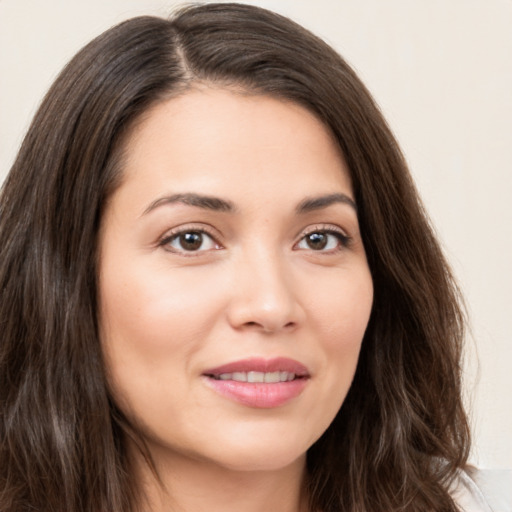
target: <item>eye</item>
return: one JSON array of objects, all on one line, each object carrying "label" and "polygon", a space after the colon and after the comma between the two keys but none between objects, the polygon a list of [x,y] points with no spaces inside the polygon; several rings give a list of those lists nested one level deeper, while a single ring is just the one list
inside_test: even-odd
[{"label": "eye", "polygon": [[347,246],[349,242],[349,237],[340,232],[333,230],[315,230],[304,235],[296,246],[297,249],[327,252],[332,252]]},{"label": "eye", "polygon": [[220,248],[219,244],[206,232],[199,230],[185,230],[180,232],[171,234],[162,240],[161,245],[166,249],[172,252],[179,253],[194,253],[212,250]]}]

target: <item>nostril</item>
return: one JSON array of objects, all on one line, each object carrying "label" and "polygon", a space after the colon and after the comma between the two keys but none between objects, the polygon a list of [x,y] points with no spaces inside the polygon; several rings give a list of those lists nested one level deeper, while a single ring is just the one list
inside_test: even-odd
[{"label": "nostril", "polygon": [[285,324],[280,327],[277,325],[272,325],[268,322],[249,321],[244,323],[244,327],[252,330],[256,330],[261,331],[266,333],[270,333],[278,331],[282,329],[290,330],[295,327],[296,323],[292,321]]}]

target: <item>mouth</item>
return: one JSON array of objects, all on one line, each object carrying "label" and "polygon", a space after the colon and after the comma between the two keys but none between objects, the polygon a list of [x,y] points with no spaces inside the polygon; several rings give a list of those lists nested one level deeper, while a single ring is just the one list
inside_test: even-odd
[{"label": "mouth", "polygon": [[257,358],[251,358],[230,363],[205,371],[202,375],[209,387],[224,397],[241,405],[257,408],[272,408],[281,406],[291,401],[302,393],[310,377],[308,369],[302,364],[294,360],[286,358],[263,359]]},{"label": "mouth", "polygon": [[283,371],[265,372],[250,371],[248,372],[244,372],[222,373],[217,375],[213,374],[207,376],[216,380],[224,380],[222,381],[230,380],[238,382],[259,383],[268,383],[289,382],[299,378],[304,378],[306,377],[298,376],[292,372]]}]

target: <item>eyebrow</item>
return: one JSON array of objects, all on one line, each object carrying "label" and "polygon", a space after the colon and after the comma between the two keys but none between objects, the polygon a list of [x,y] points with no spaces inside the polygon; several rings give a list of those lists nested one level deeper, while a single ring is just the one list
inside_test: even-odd
[{"label": "eyebrow", "polygon": [[334,204],[340,203],[348,205],[354,209],[357,214],[357,206],[353,199],[346,195],[341,193],[334,193],[305,199],[299,203],[296,209],[297,213],[301,214],[325,208]]},{"label": "eyebrow", "polygon": [[[144,216],[162,205],[169,205],[179,203],[191,206],[219,212],[232,212],[236,211],[235,205],[231,202],[227,200],[212,196],[208,196],[195,193],[180,193],[162,197],[152,202],[143,213]],[[340,193],[334,193],[305,199],[298,204],[296,208],[297,213],[302,214],[325,208],[334,204],[345,204],[350,206],[357,212],[357,207],[354,201],[347,195]]]},{"label": "eyebrow", "polygon": [[236,210],[234,204],[229,201],[215,197],[202,195],[194,193],[181,193],[163,197],[162,197],[152,202],[142,214],[145,215],[157,208],[163,205],[168,205],[178,203],[210,210],[222,212],[232,212]]}]

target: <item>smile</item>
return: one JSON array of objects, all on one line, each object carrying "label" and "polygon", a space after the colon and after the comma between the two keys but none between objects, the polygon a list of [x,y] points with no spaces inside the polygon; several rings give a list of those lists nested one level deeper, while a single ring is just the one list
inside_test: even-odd
[{"label": "smile", "polygon": [[231,380],[239,382],[258,383],[272,383],[292,381],[296,378],[296,374],[287,371],[265,372],[249,371],[251,372],[245,372],[223,373],[217,376],[211,376],[218,380]]},{"label": "smile", "polygon": [[268,360],[257,358],[253,358],[234,362],[204,372],[203,376],[206,384],[212,389],[223,397],[242,405],[257,408],[275,408],[286,404],[301,394],[309,381],[310,375],[306,367],[296,361],[286,358],[277,358]]}]

